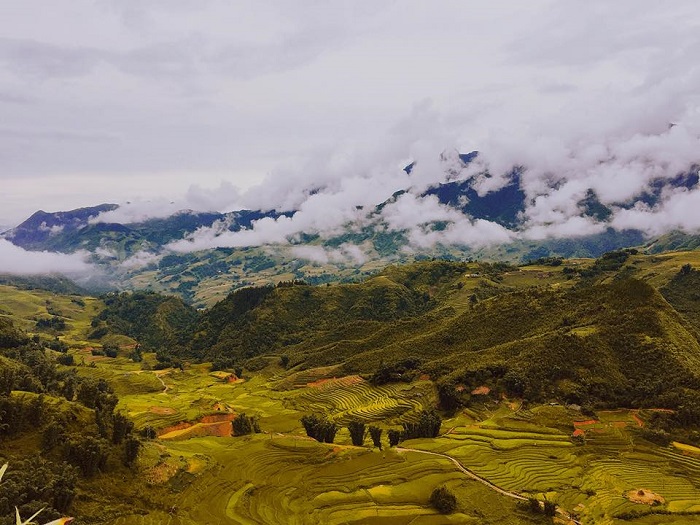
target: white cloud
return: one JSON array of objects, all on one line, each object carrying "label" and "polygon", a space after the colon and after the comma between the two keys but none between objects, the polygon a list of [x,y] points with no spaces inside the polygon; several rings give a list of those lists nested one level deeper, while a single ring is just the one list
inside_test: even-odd
[{"label": "white cloud", "polygon": [[290,247],[290,253],[297,258],[321,264],[335,263],[340,264],[353,264],[360,265],[367,261],[368,257],[366,251],[374,251],[366,246],[362,247],[351,243],[344,243],[336,249],[326,248],[322,246],[312,245],[299,245]]},{"label": "white cloud", "polygon": [[637,205],[631,209],[621,209],[615,215],[612,221],[613,226],[619,229],[632,228],[640,229],[651,235],[658,235],[676,229],[692,234],[700,234],[700,188],[692,191],[678,191],[669,196],[660,204],[656,208],[652,209],[642,204]]},{"label": "white cloud", "polygon": [[[144,197],[99,218],[129,222],[167,215],[181,209],[229,211],[235,209],[300,210],[294,217],[259,221],[251,230],[235,233],[206,228],[172,247],[178,250],[288,242],[301,232],[331,235],[346,224],[363,224],[370,209],[403,188],[418,196],[423,188],[451,179],[475,177],[475,186],[481,196],[506,184],[513,166],[523,166],[522,183],[530,202],[524,214],[529,238],[596,231],[602,226],[577,218],[577,203],[591,187],[603,203],[613,205],[642,193],[654,178],[671,178],[700,160],[700,37],[695,0],[590,2],[563,0],[504,1],[493,5],[475,1],[310,3],[248,2],[244,8],[220,1],[128,2],[77,0],[70,10],[36,0],[8,0],[0,8],[7,30],[0,41],[0,76],[3,122],[0,164],[7,204],[2,212],[16,215],[80,200],[82,205],[124,200],[127,189]],[[458,231],[478,237],[484,226],[467,225],[449,211],[424,203],[414,211],[465,225],[425,236],[419,220],[395,207],[391,221],[412,223],[418,239],[465,239]],[[661,211],[635,210],[616,213],[615,225],[652,227],[647,222],[651,212],[666,226],[693,228],[694,217],[675,217],[667,206]],[[480,150],[480,157],[465,171],[456,161],[455,150]],[[410,177],[400,169],[413,159],[418,161]]]},{"label": "white cloud", "polygon": [[7,273],[25,275],[59,273],[71,275],[91,273],[94,269],[85,261],[86,253],[62,254],[47,252],[29,252],[5,240],[0,238],[0,273]]},{"label": "white cloud", "polygon": [[139,269],[158,262],[162,257],[162,255],[144,251],[138,251],[120,263],[120,268],[128,270]]}]

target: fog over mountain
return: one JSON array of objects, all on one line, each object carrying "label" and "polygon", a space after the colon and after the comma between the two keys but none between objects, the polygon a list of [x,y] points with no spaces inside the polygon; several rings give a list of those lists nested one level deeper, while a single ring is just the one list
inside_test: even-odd
[{"label": "fog over mountain", "polygon": [[[700,229],[698,170],[700,163],[700,37],[696,25],[700,11],[693,0],[664,4],[648,1],[594,2],[554,1],[485,3],[361,2],[190,2],[74,2],[69,9],[35,0],[5,2],[0,8],[4,34],[0,41],[0,104],[4,117],[0,129],[0,177],[5,188],[0,222],[16,225],[39,209],[55,211],[118,201],[119,207],[90,218],[87,224],[138,224],[185,210],[204,212],[261,211],[260,217],[233,229],[228,215],[181,231],[181,236],[145,248],[130,264],[141,264],[161,254],[279,244],[289,246],[296,256],[313,261],[362,261],[375,256],[364,236],[330,246],[304,246],[309,235],[325,240],[368,230],[404,235],[403,250],[414,252],[452,245],[476,249],[517,241],[542,241],[638,230],[647,238],[675,230],[695,235]],[[0,251],[4,272],[32,257],[3,241]]]}]

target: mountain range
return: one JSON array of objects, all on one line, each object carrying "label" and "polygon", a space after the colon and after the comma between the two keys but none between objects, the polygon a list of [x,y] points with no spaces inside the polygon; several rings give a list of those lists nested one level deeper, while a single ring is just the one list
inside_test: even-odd
[{"label": "mountain range", "polygon": [[[490,177],[488,172],[464,179],[458,177],[479,156],[477,151],[441,158],[446,182],[419,189],[406,187],[370,209],[358,209],[358,220],[348,220],[340,227],[327,231],[314,227],[270,240],[232,240],[231,234],[255,233],[260,223],[277,226],[302,215],[303,210],[240,210],[223,213],[182,210],[166,217],[145,218],[136,222],[123,222],[111,214],[123,206],[108,203],[68,211],[52,212],[38,211],[19,225],[4,232],[1,237],[26,250],[68,253],[82,252],[99,271],[86,282],[92,287],[139,287],[147,282],[150,289],[177,293],[195,304],[210,305],[233,289],[248,285],[299,279],[312,283],[355,280],[390,262],[405,262],[435,257],[448,260],[493,259],[520,262],[546,257],[597,257],[610,250],[647,244],[650,251],[698,246],[698,237],[677,231],[651,238],[640,229],[615,229],[610,221],[614,210],[655,209],[668,193],[698,190],[699,166],[671,178],[652,179],[643,192],[624,202],[605,205],[591,187],[576,204],[576,216],[597,227],[595,234],[561,234],[555,237],[533,238],[520,234],[528,227],[526,210],[535,202],[526,192],[522,168],[514,168],[496,190],[484,192],[479,186]],[[423,223],[418,209],[417,227],[403,225],[396,215],[411,198],[437,206],[438,214],[426,215]],[[466,227],[489,225],[490,229],[473,242]],[[409,176],[417,168],[414,162],[403,168]],[[202,237],[208,239],[202,245],[195,242]]]}]

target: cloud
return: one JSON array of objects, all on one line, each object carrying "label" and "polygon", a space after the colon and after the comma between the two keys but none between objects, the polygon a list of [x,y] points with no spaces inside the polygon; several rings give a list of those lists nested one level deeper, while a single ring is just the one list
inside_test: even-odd
[{"label": "cloud", "polygon": [[362,247],[351,243],[344,243],[336,249],[326,248],[322,246],[312,245],[300,245],[291,247],[290,252],[295,258],[302,259],[321,264],[335,263],[336,264],[348,264],[361,265],[369,259],[367,251],[374,251],[366,246]]},{"label": "cloud", "polygon": [[128,270],[139,269],[150,265],[157,264],[163,255],[144,251],[138,251],[123,261],[119,264],[120,268]]},{"label": "cloud", "polygon": [[673,230],[680,230],[690,234],[696,234],[700,233],[700,189],[696,189],[692,191],[680,190],[669,195],[653,209],[641,203],[630,209],[620,209],[615,215],[612,221],[612,225],[619,229],[637,228],[651,235],[658,235]]},{"label": "cloud", "polygon": [[[700,162],[700,36],[694,23],[697,7],[693,0],[679,0],[668,5],[646,0],[583,3],[570,0],[503,1],[496,7],[447,0],[438,7],[420,2],[241,2],[178,0],[76,2],[78,12],[36,0],[11,0],[0,7],[7,30],[0,41],[3,118],[0,169],[12,205],[33,210],[66,201],[100,175],[107,195],[129,188],[143,196],[98,220],[127,222],[166,216],[180,209],[229,211],[241,208],[298,212],[293,217],[260,220],[249,230],[235,233],[216,227],[201,230],[171,247],[181,250],[296,242],[301,232],[330,237],[345,227],[358,228],[374,220],[372,209],[402,189],[413,195],[385,209],[387,227],[408,229],[413,243],[480,242],[598,232],[603,225],[581,217],[578,203],[592,188],[602,203],[615,210],[613,225],[658,230],[648,219],[652,214],[663,227],[694,228],[694,218],[675,216],[670,205],[691,197],[665,195],[662,208],[621,210],[659,179],[669,179]],[[471,179],[480,196],[504,187],[514,166],[521,167],[521,183],[527,197],[522,230],[510,233],[455,215],[453,210],[417,200],[426,187],[451,180]],[[457,160],[456,152],[480,151],[478,159],[465,169]],[[199,186],[176,185],[174,170],[186,172]],[[410,161],[418,161],[410,176],[401,170]],[[430,227],[431,220],[447,222],[443,230]],[[26,185],[26,178],[56,183]]]},{"label": "cloud", "polygon": [[95,270],[84,260],[88,254],[82,252],[68,255],[49,252],[31,252],[18,247],[6,240],[0,238],[0,272],[23,275],[58,273],[70,275],[91,273]]}]

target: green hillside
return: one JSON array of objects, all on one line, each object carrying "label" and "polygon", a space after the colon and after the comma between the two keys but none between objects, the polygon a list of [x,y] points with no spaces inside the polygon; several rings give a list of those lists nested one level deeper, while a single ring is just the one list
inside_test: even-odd
[{"label": "green hillside", "polygon": [[[0,394],[1,421],[12,433],[0,436],[0,459],[9,461],[4,515],[11,521],[12,501],[17,501],[24,517],[47,503],[47,518],[69,512],[80,523],[121,525],[223,523],[376,524],[465,523],[486,525],[552,523],[547,507],[561,524],[700,524],[700,362],[697,297],[700,251],[643,255],[633,250],[611,253],[596,260],[545,258],[520,267],[502,263],[427,261],[388,267],[359,283],[313,286],[299,281],[239,289],[208,310],[199,313],[177,298],[146,292],[107,294],[98,299],[6,285],[0,288],[0,376],[8,386]],[[312,415],[333,431],[330,444],[311,439],[302,421]],[[443,487],[456,498],[454,509],[442,515],[430,501],[434,490]],[[233,423],[245,413],[262,432],[235,437]],[[80,462],[86,439],[97,452],[97,463]],[[137,458],[125,466],[126,443],[139,441]],[[36,493],[26,491],[39,475],[53,481]],[[64,484],[71,492],[62,500],[55,490]],[[368,428],[373,427],[382,448],[373,445]],[[361,447],[350,430],[360,428]]]}]

